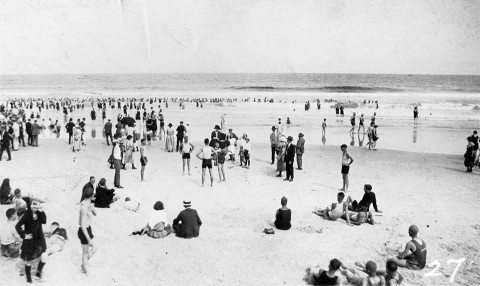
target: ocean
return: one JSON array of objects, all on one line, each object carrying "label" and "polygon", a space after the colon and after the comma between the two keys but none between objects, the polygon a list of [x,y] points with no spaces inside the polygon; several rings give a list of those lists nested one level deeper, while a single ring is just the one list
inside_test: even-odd
[{"label": "ocean", "polygon": [[4,94],[10,91],[29,90],[103,92],[122,91],[126,90],[137,91],[227,90],[234,90],[263,92],[282,91],[297,91],[329,93],[408,93],[415,92],[456,93],[480,93],[480,76],[458,75],[395,75],[373,74],[82,74],[64,74],[60,75],[0,75],[0,91]]}]

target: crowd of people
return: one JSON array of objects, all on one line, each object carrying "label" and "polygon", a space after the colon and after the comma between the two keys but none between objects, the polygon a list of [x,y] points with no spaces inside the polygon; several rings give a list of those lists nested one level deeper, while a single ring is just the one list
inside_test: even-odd
[{"label": "crowd of people", "polygon": [[[103,177],[95,187],[95,177],[91,177],[89,182],[83,187],[79,207],[79,225],[77,234],[82,250],[81,271],[88,273],[88,262],[98,249],[94,243],[93,221],[97,213],[95,208],[108,208],[113,204],[121,204],[122,199],[115,193],[115,188],[122,188],[120,177],[121,170],[136,169],[135,164],[140,163],[140,180],[144,180],[145,168],[149,162],[148,149],[154,137],[165,143],[165,152],[179,152],[182,162],[182,174],[191,175],[191,155],[195,151],[196,157],[201,160],[202,176],[200,184],[204,187],[208,168],[210,187],[214,185],[213,167],[217,167],[219,182],[226,182],[226,160],[236,165],[238,156],[238,165],[247,169],[251,166],[252,147],[250,139],[245,132],[240,138],[226,125],[224,115],[208,137],[204,139],[204,145],[197,150],[189,139],[191,132],[189,124],[180,121],[175,130],[170,122],[165,130],[165,119],[161,108],[168,108],[168,103],[184,106],[185,102],[194,102],[199,109],[206,103],[236,102],[236,99],[124,99],[106,98],[93,100],[78,99],[14,100],[1,107],[0,111],[5,119],[0,128],[1,141],[0,160],[4,151],[11,157],[11,152],[27,146],[38,146],[38,135],[47,128],[58,134],[62,129],[57,121],[46,123],[40,117],[42,110],[63,110],[65,120],[75,110],[91,107],[90,120],[97,120],[96,110],[102,113],[106,143],[113,146],[108,161],[114,170],[113,183],[114,188],[109,188]],[[48,221],[40,199],[23,196],[18,188],[12,192],[9,180],[5,179],[0,188],[0,204],[13,204],[6,212],[8,223],[0,229],[1,255],[11,258],[21,257],[24,262],[24,272],[27,282],[32,282],[32,267],[35,267],[35,277],[40,278],[48,256],[62,250],[68,237],[66,231],[56,222],[51,223],[49,232],[44,232],[42,226]],[[306,282],[316,285],[341,285],[346,281],[355,285],[400,285],[403,279],[397,267],[420,270],[425,267],[427,254],[425,242],[418,237],[419,228],[412,224],[408,231],[411,238],[401,253],[387,261],[385,271],[377,269],[377,265],[373,260],[361,265],[361,271],[346,266],[337,259],[331,259],[328,270],[307,268]],[[349,170],[354,160],[347,151],[347,144],[342,144],[341,171],[343,183],[336,200],[329,207],[313,210],[314,214],[331,221],[343,220],[349,225],[375,224],[373,211],[380,213],[373,187],[365,183],[363,197],[359,202],[346,194],[349,190]],[[130,235],[147,235],[153,238],[164,238],[172,234],[182,238],[199,237],[202,222],[197,211],[192,208],[191,200],[183,200],[184,209],[170,222],[163,201],[156,201],[145,226]],[[293,137],[288,135],[280,120],[272,127],[270,137],[271,165],[276,165],[277,177],[283,178],[282,172],[286,173],[284,181],[291,183],[294,179],[294,161],[298,170],[303,170],[303,156],[306,144],[304,134],[300,133],[295,145]],[[75,120],[71,116],[65,126],[65,132],[69,135],[68,144],[73,145],[72,152],[79,152],[86,143],[84,137],[86,122],[85,117]],[[292,210],[287,207],[288,198],[282,197],[280,201],[281,207],[275,213],[274,227],[285,232],[292,228]],[[476,130],[468,139],[465,164],[469,173],[478,162],[478,138]],[[375,112],[368,128],[364,128],[364,115],[360,114],[358,131],[368,135],[369,141],[366,147],[375,149],[378,138]],[[139,203],[127,197],[123,199],[123,208],[132,211],[139,211]],[[115,125],[105,114],[107,108],[119,110]],[[352,113],[350,134],[355,132],[357,116]],[[326,118],[322,124],[322,136],[326,131]],[[305,110],[310,110],[310,102],[306,102]],[[339,105],[339,113],[343,115],[343,105]],[[265,229],[265,233],[274,233],[273,229]],[[318,99],[316,108],[322,107]],[[23,140],[27,132],[27,145]],[[134,157],[136,152],[140,153],[139,158]],[[34,107],[38,111],[35,117]],[[31,115],[27,118],[27,109]],[[264,103],[271,100],[264,98]],[[252,99],[256,102],[262,99]]]}]

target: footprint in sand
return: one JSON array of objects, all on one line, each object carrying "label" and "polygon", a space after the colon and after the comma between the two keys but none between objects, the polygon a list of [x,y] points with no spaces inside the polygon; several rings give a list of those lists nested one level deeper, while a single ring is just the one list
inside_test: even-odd
[{"label": "footprint in sand", "polygon": [[322,228],[316,229],[310,226],[302,226],[304,227],[300,227],[296,228],[296,230],[301,232],[308,233],[323,233],[323,229]]}]

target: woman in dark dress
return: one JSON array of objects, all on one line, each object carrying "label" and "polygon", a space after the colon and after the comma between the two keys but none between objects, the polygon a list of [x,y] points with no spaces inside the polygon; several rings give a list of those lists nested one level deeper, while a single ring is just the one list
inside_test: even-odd
[{"label": "woman in dark dress", "polygon": [[464,156],[464,164],[467,168],[466,172],[472,172],[472,171],[474,164],[475,159],[474,144],[471,137],[469,137],[467,138],[468,142],[465,155]]},{"label": "woman in dark dress", "polygon": [[46,250],[46,244],[42,227],[42,224],[46,224],[46,215],[43,211],[39,201],[33,200],[31,204],[27,203],[27,211],[18,222],[15,228],[18,233],[23,240],[23,243],[21,249],[21,257],[25,262],[25,270],[26,278],[28,283],[32,283],[31,272],[32,261],[38,258],[41,258],[38,264],[37,269],[36,276],[41,279],[43,268],[45,264],[45,260],[43,254]]},{"label": "woman in dark dress", "polygon": [[282,197],[281,202],[282,208],[278,209],[276,213],[275,227],[278,229],[283,230],[287,230],[291,228],[291,211],[287,206],[287,199],[286,197]]},{"label": "woman in dark dress", "polygon": [[10,180],[7,178],[5,179],[4,179],[1,186],[0,187],[0,204],[11,204],[13,196],[11,194]]},{"label": "woman in dark dress", "polygon": [[114,202],[115,194],[115,190],[113,189],[108,189],[106,185],[106,179],[102,178],[96,188],[95,203],[94,202],[95,207],[100,208],[109,208],[110,204]]}]

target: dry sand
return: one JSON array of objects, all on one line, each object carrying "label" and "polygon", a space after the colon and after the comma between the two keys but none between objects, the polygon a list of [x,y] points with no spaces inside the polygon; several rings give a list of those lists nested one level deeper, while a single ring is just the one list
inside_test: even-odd
[{"label": "dry sand", "polygon": [[[268,121],[263,134],[253,135],[251,170],[226,162],[227,182],[200,188],[200,161],[192,157],[192,176],[182,176],[180,154],[163,152],[163,144],[154,141],[150,149],[145,182],[140,182],[139,170],[122,171],[121,180],[124,188],[115,192],[122,197],[129,196],[141,203],[141,211],[134,213],[115,206],[110,209],[100,209],[92,227],[99,250],[90,263],[91,270],[88,277],[80,273],[81,249],[76,235],[78,224],[78,204],[82,188],[91,174],[98,180],[105,177],[109,186],[113,186],[113,172],[106,163],[110,149],[102,139],[88,140],[86,149],[75,155],[63,139],[40,138],[40,148],[25,148],[13,153],[13,160],[0,164],[0,179],[10,177],[12,187],[47,198],[44,206],[47,216],[46,230],[51,222],[57,221],[67,229],[70,239],[62,253],[51,255],[44,271],[44,285],[302,285],[306,267],[319,264],[325,268],[334,256],[351,267],[357,261],[373,260],[384,269],[386,259],[393,256],[409,239],[407,229],[411,223],[420,227],[419,235],[428,245],[428,263],[440,262],[440,277],[423,277],[431,268],[416,272],[400,269],[407,285],[451,285],[449,280],[456,264],[447,264],[448,260],[466,257],[455,278],[455,284],[472,285],[480,282],[480,261],[478,257],[480,230],[478,205],[480,201],[478,168],[472,174],[464,173],[462,155],[427,154],[385,150],[371,151],[356,147],[348,149],[355,161],[351,168],[351,195],[356,199],[361,199],[364,183],[372,184],[382,216],[375,216],[377,225],[348,226],[343,222],[326,221],[310,212],[316,207],[325,207],[334,201],[341,183],[340,164],[341,154],[338,146],[325,146],[309,140],[309,130],[303,131],[307,143],[303,171],[295,170],[295,182],[284,182],[276,176],[275,165],[270,165],[269,126]],[[146,237],[133,237],[128,234],[144,226],[156,200],[163,201],[170,221],[183,209],[183,199],[191,199],[203,222],[199,238],[186,240],[171,236],[157,240]],[[200,141],[220,117],[220,108],[198,112],[176,111],[173,122],[178,118],[186,118],[197,124],[193,143],[198,151]],[[273,220],[282,196],[287,196],[292,213],[292,229],[269,235],[261,233]],[[15,286],[25,283],[14,267],[16,261],[0,259],[1,280]],[[250,131],[236,124],[235,129],[239,135]],[[4,223],[6,206],[1,206],[0,223]],[[264,118],[276,118],[277,114],[266,114]],[[214,168],[216,182],[219,177]],[[253,115],[250,124],[256,123]]]}]

